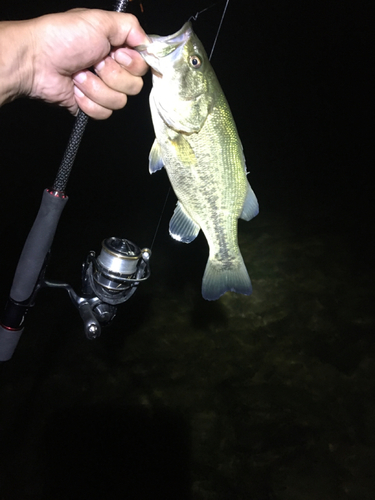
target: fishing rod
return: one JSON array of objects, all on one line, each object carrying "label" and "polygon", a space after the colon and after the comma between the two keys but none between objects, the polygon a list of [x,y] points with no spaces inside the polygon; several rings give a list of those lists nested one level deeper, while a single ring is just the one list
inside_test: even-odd
[{"label": "fishing rod", "polygon": [[[141,249],[129,240],[112,236],[103,240],[100,254],[97,257],[94,251],[90,252],[82,267],[82,290],[79,296],[69,284],[48,280],[45,276],[51,247],[60,217],[67,202],[66,187],[83,134],[89,118],[81,109],[78,114],[52,188],[45,189],[37,216],[27,238],[18,263],[8,299],[0,323],[0,363],[11,359],[24,329],[26,314],[35,303],[37,292],[44,287],[65,289],[76,307],[83,321],[85,334],[88,339],[95,339],[100,335],[102,326],[112,321],[116,314],[118,304],[126,301],[134,294],[139,284],[150,276],[149,263],[151,252],[148,248]],[[126,12],[128,0],[118,0],[114,10],[118,12]]]}]

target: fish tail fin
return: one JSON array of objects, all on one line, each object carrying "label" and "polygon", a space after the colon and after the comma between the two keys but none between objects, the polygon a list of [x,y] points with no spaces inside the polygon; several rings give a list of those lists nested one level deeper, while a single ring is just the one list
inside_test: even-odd
[{"label": "fish tail fin", "polygon": [[229,268],[217,261],[212,259],[208,260],[204,274],[202,284],[202,295],[205,300],[216,300],[227,291],[231,291],[249,296],[252,292],[252,288],[251,281],[241,255],[237,261],[237,265],[234,265]]}]

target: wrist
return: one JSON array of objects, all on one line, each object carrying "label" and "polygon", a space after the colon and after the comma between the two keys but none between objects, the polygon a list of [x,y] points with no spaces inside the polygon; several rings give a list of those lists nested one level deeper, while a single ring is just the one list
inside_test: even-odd
[{"label": "wrist", "polygon": [[0,106],[19,97],[30,93],[33,79],[32,50],[33,42],[29,21],[11,21],[9,22],[0,22]]}]

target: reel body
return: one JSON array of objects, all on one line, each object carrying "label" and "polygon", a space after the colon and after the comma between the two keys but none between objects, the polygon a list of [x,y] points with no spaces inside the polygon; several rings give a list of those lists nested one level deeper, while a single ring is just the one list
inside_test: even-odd
[{"label": "reel body", "polygon": [[116,315],[118,305],[128,300],[135,292],[140,282],[145,281],[150,275],[150,267],[149,262],[151,255],[151,250],[147,248],[141,249],[129,240],[116,237],[111,237],[103,240],[100,254],[96,256],[95,252],[91,250],[82,266],[82,293],[80,297],[69,284],[43,280],[41,286],[66,289],[73,303],[77,308],[84,323],[84,331],[88,339],[95,339],[101,335],[101,326],[109,324]]}]

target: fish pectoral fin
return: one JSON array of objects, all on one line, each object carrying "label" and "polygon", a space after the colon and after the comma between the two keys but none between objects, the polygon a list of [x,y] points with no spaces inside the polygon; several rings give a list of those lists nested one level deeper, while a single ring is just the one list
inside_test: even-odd
[{"label": "fish pectoral fin", "polygon": [[155,139],[149,155],[149,170],[150,174],[152,174],[161,169],[165,166],[164,165],[161,155],[161,151],[160,146],[157,140],[158,139]]},{"label": "fish pectoral fin", "polygon": [[244,220],[248,221],[255,217],[259,212],[259,207],[257,199],[249,183],[247,181],[247,193],[242,211],[240,218]]},{"label": "fish pectoral fin", "polygon": [[177,240],[185,243],[189,243],[194,240],[197,236],[200,230],[200,226],[192,220],[185,210],[183,206],[180,202],[177,202],[177,205],[173,215],[170,221],[169,228],[170,235]]},{"label": "fish pectoral fin", "polygon": [[191,169],[196,168],[198,163],[194,151],[186,138],[181,134],[173,132],[175,133],[169,135],[171,150],[173,147],[173,155],[176,160],[183,166],[187,166]]}]

